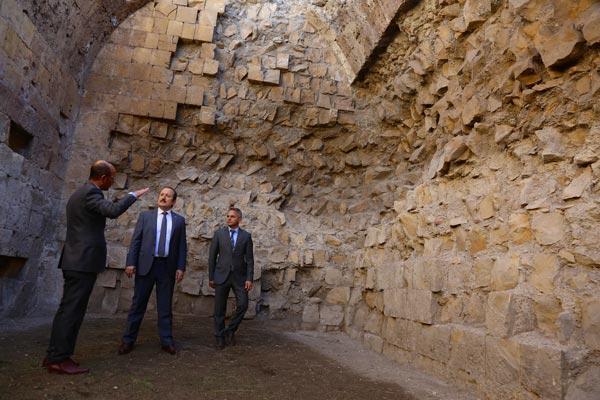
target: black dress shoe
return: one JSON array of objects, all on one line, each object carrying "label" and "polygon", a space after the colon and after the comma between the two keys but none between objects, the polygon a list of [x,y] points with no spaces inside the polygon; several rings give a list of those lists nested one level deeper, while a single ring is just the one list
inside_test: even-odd
[{"label": "black dress shoe", "polygon": [[166,352],[172,355],[174,355],[177,353],[176,349],[174,345],[161,345],[161,349]]},{"label": "black dress shoe", "polygon": [[226,345],[233,346],[237,345],[236,344],[235,333],[234,331],[227,331],[225,334],[225,341]]},{"label": "black dress shoe", "polygon": [[124,355],[130,353],[133,349],[134,346],[133,343],[130,343],[122,342],[119,347],[118,350],[118,354],[120,355]]},{"label": "black dress shoe", "polygon": [[225,348],[225,341],[223,337],[216,337],[216,343],[215,347],[219,350],[221,350]]}]

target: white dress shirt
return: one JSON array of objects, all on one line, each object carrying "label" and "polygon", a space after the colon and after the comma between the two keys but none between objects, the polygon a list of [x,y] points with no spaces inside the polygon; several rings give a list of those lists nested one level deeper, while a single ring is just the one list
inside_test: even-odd
[{"label": "white dress shirt", "polygon": [[[171,210],[168,210],[166,215],[167,225],[166,237],[165,246],[166,248],[164,254],[166,258],[169,253],[169,246],[171,237],[172,229],[172,217]],[[157,216],[157,222],[156,239],[154,253],[155,256],[158,256],[159,252],[158,250],[160,238],[160,234],[163,216],[163,210],[158,207]]]}]

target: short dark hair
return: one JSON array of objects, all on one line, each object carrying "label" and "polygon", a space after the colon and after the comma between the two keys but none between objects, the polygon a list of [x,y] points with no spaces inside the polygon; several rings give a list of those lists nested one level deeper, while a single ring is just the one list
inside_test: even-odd
[{"label": "short dark hair", "polygon": [[91,165],[89,179],[98,179],[104,176],[111,176],[113,168],[112,164],[111,164],[106,161],[102,160],[98,160]]},{"label": "short dark hair", "polygon": [[[176,201],[177,197],[177,193],[175,189],[173,187],[169,186],[164,186],[163,189],[168,189],[172,190],[173,194],[173,201]],[[162,189],[161,190],[162,192]]]},{"label": "short dark hair", "polygon": [[242,219],[242,212],[239,208],[235,207],[229,207],[228,211],[233,211],[237,214],[240,219]]}]

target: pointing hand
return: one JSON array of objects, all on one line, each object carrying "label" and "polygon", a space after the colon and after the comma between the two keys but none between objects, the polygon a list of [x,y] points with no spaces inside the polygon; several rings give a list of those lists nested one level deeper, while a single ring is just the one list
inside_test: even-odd
[{"label": "pointing hand", "polygon": [[149,191],[149,190],[148,186],[147,188],[141,189],[134,192],[137,198],[139,198]]}]

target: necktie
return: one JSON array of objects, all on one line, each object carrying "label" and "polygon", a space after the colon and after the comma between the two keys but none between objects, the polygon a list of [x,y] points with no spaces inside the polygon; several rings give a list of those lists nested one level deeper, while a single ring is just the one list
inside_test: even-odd
[{"label": "necktie", "polygon": [[231,243],[233,249],[235,246],[235,242],[234,238],[235,234],[235,230],[231,230],[230,232],[231,236]]},{"label": "necktie", "polygon": [[164,257],[166,256],[165,251],[167,227],[167,212],[162,211],[162,216],[163,214],[161,225],[159,237],[158,252],[158,256],[160,257]]}]

